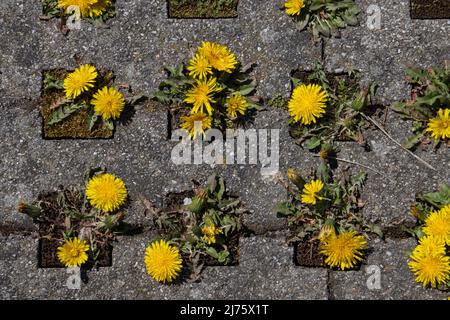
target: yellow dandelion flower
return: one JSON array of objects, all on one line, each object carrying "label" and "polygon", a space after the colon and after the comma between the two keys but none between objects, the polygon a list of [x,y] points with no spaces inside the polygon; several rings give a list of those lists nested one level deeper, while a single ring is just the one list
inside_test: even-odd
[{"label": "yellow dandelion flower", "polygon": [[181,127],[182,128],[188,131],[191,138],[194,139],[201,134],[204,136],[207,129],[211,128],[212,118],[206,114],[199,112],[200,113],[195,113],[188,116],[184,116],[180,118],[182,122]]},{"label": "yellow dandelion flower", "polygon": [[65,78],[64,83],[64,88],[67,99],[74,99],[79,96],[82,92],[86,91],[90,88],[94,87],[95,79],[97,78],[98,74],[95,67],[88,64],[85,64],[76,69]]},{"label": "yellow dandelion flower", "polygon": [[186,93],[186,97],[184,101],[190,104],[194,104],[191,113],[203,112],[203,108],[207,108],[206,109],[209,115],[212,115],[213,109],[211,103],[217,102],[212,98],[213,94],[221,90],[217,85],[216,78],[212,78],[208,80],[197,80],[197,83]]},{"label": "yellow dandelion flower", "polygon": [[169,283],[176,279],[182,268],[182,259],[179,252],[178,248],[171,246],[168,242],[161,240],[152,243],[146,250],[145,255],[145,262],[147,269],[148,274],[152,276],[155,279],[160,282],[167,282]]},{"label": "yellow dandelion flower", "polygon": [[423,228],[423,232],[427,235],[436,237],[443,241],[448,245],[450,245],[450,205],[448,205],[439,210],[431,212],[427,218],[426,217],[425,223]]},{"label": "yellow dandelion flower", "polygon": [[112,87],[105,87],[94,94],[91,103],[94,107],[95,112],[99,115],[105,120],[114,119],[118,119],[125,106],[125,101],[122,93]]},{"label": "yellow dandelion flower", "polygon": [[416,276],[416,282],[422,283],[425,288],[429,283],[432,287],[436,287],[439,285],[444,284],[449,280],[450,276],[450,258],[442,254],[426,254],[420,250],[418,251],[414,250],[410,257],[412,260],[408,264],[410,269]]},{"label": "yellow dandelion flower", "polygon": [[92,205],[96,208],[103,211],[107,212],[111,212],[117,209],[126,202],[127,194],[127,190],[124,182],[120,179],[111,174],[106,173],[100,175],[94,176],[88,183],[86,189],[86,195]]},{"label": "yellow dandelion flower", "polygon": [[321,247],[321,253],[326,256],[325,263],[331,267],[336,267],[336,266],[342,270],[353,268],[358,262],[362,260],[363,250],[367,248],[367,242],[363,236],[359,235],[354,231],[347,231],[338,235],[334,234],[321,240],[320,249]]},{"label": "yellow dandelion flower", "polygon": [[435,255],[437,254],[441,254],[445,255],[446,251],[445,243],[441,238],[433,236],[425,236],[425,237],[420,238],[419,243],[413,251],[417,254],[422,254],[427,255],[431,254]]},{"label": "yellow dandelion flower", "polygon": [[88,260],[88,256],[87,251],[89,250],[89,246],[86,241],[82,241],[75,237],[76,238],[70,239],[65,241],[64,245],[57,248],[57,256],[60,262],[67,267],[74,266],[80,266]]},{"label": "yellow dandelion flower", "polygon": [[58,0],[58,7],[62,8],[64,11],[71,6],[76,6],[80,8],[80,12],[83,17],[85,17],[89,15],[91,7],[95,4],[96,4],[98,0]]},{"label": "yellow dandelion flower", "polygon": [[289,15],[299,15],[301,11],[302,7],[303,9],[305,5],[304,2],[304,0],[287,0],[285,3],[285,12]]},{"label": "yellow dandelion flower", "polygon": [[244,96],[237,92],[234,92],[228,99],[226,103],[228,116],[231,118],[236,118],[238,113],[242,115],[244,115],[246,112],[248,105],[248,103]]},{"label": "yellow dandelion flower", "polygon": [[446,108],[445,110],[443,109],[439,109],[438,114],[438,116],[429,120],[428,125],[426,132],[430,132],[432,137],[435,139],[446,139],[450,138],[450,109]]},{"label": "yellow dandelion flower", "polygon": [[216,242],[216,236],[223,233],[223,231],[222,229],[218,229],[214,224],[209,224],[211,225],[206,225],[201,229],[203,234],[203,235],[202,239],[209,244],[215,244]]},{"label": "yellow dandelion flower", "polygon": [[202,42],[202,45],[198,49],[198,53],[207,59],[211,67],[219,71],[223,71],[229,73],[230,73],[235,69],[237,62],[235,55],[229,51],[227,47],[223,45],[211,42]]},{"label": "yellow dandelion flower", "polygon": [[189,76],[191,76],[194,78],[202,80],[202,79],[206,79],[208,74],[212,74],[212,70],[208,60],[207,58],[197,53],[194,58],[191,59],[187,68],[190,72],[189,71]]},{"label": "yellow dandelion flower", "polygon": [[109,0],[98,0],[97,2],[92,5],[89,9],[89,15],[90,17],[94,17],[101,16],[104,12],[108,11],[107,10],[111,5],[111,1]]},{"label": "yellow dandelion flower", "polygon": [[323,199],[322,197],[318,196],[318,193],[323,189],[324,185],[324,183],[320,180],[314,180],[309,183],[305,184],[302,192],[301,199],[302,203],[316,205],[317,201]]},{"label": "yellow dandelion flower", "polygon": [[292,96],[288,104],[288,109],[290,114],[296,122],[300,122],[305,125],[308,125],[312,123],[316,123],[316,118],[321,118],[325,112],[324,109],[328,100],[328,96],[325,90],[321,86],[314,84],[306,85],[302,84],[294,89]]}]

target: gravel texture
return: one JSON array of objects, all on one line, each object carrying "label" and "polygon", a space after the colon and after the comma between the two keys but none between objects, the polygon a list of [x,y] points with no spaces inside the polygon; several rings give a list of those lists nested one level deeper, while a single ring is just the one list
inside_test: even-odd
[{"label": "gravel texture", "polygon": [[[413,247],[412,239],[373,242],[367,263],[358,271],[342,272],[296,267],[293,262],[293,248],[285,245],[287,222],[275,216],[275,205],[286,197],[286,191],[276,182],[279,175],[262,177],[259,165],[177,166],[170,161],[170,153],[174,143],[167,140],[168,124],[165,110],[151,110],[144,104],[137,106],[129,123],[119,125],[112,140],[42,140],[39,102],[43,69],[73,68],[79,60],[115,71],[117,84],[129,84],[134,92],[150,96],[165,75],[163,67],[187,59],[201,40],[219,41],[230,46],[244,64],[257,63],[253,74],[258,82],[258,94],[267,100],[279,94],[286,97],[290,94],[289,76],[293,69],[310,69],[324,54],[326,69],[333,71],[354,68],[362,71],[366,81],[376,81],[380,87],[377,101],[384,106],[408,96],[410,90],[404,81],[404,67],[412,65],[426,66],[450,58],[449,25],[447,20],[410,20],[408,0],[357,0],[363,10],[361,27],[347,28],[339,39],[330,39],[315,45],[307,33],[298,31],[292,20],[283,13],[276,0],[241,0],[237,19],[168,19],[165,0],[147,0],[117,1],[117,16],[108,22],[108,28],[99,28],[83,21],[81,30],[71,31],[66,37],[59,32],[59,22],[38,20],[42,12],[39,0],[2,0],[0,4],[0,122],[1,149],[0,170],[0,225],[7,225],[23,230],[0,236],[0,298],[97,299],[240,299],[444,299],[446,295],[436,290],[425,290],[416,284],[407,267],[407,251]],[[144,248],[151,240],[151,233],[119,238],[114,247],[113,267],[84,272],[81,290],[68,290],[65,285],[68,275],[64,269],[37,269],[37,235],[32,221],[16,211],[19,200],[31,201],[40,191],[56,188],[60,184],[82,186],[83,173],[91,166],[104,166],[124,180],[131,196],[127,220],[133,223],[148,224],[137,197],[139,193],[159,205],[167,193],[189,190],[193,178],[203,183],[214,172],[224,177],[231,192],[240,196],[250,213],[244,217],[244,223],[253,235],[240,239],[240,261],[238,266],[206,268],[200,282],[165,286],[153,282],[144,270],[143,257]],[[370,172],[363,196],[366,203],[363,214],[371,221],[387,226],[412,219],[407,211],[416,194],[434,189],[443,181],[450,182],[449,151],[443,146],[437,151],[418,150],[417,154],[436,168],[437,172],[428,169],[398,148],[379,131],[370,129],[365,132],[371,152],[351,143],[341,143],[339,157],[371,167],[382,174]],[[287,131],[288,112],[267,106],[249,127],[260,129],[280,129],[280,174],[290,167],[306,171],[316,167],[318,160],[293,142]],[[397,141],[408,135],[410,125],[389,112],[385,128]],[[382,30],[368,30],[365,24],[369,4],[379,4],[382,14]],[[372,264],[381,267],[382,285],[380,290],[368,290],[365,267]],[[348,165],[340,162],[338,171]]]}]

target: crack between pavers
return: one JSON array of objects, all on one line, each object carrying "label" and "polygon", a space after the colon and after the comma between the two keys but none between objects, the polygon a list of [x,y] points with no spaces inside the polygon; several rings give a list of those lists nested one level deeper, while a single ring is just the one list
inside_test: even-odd
[{"label": "crack between pavers", "polygon": [[328,269],[327,269],[326,288],[326,294],[327,300],[335,300],[335,295],[334,297],[333,289],[334,285],[332,277],[332,270]]},{"label": "crack between pavers", "polygon": [[320,47],[321,59],[320,57],[322,65],[324,65],[325,61],[325,41],[322,37],[321,40]]}]

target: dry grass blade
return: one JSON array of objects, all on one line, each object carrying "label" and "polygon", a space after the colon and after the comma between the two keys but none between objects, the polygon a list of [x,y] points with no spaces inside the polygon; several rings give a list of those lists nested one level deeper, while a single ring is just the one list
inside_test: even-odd
[{"label": "dry grass blade", "polygon": [[408,153],[417,160],[423,164],[430,169],[437,172],[439,171],[436,169],[427,162],[418,156],[416,155],[411,151],[404,147],[397,141],[376,121],[369,116],[365,115],[366,114],[361,113],[362,116],[373,124],[389,139],[402,149]]},{"label": "dry grass blade", "polygon": [[[346,163],[359,166],[366,169],[371,171],[386,178],[390,181],[392,182],[396,182],[395,180],[391,179],[381,172],[366,165],[356,162],[340,158],[334,157],[329,156],[329,158],[337,161]],[[320,158],[320,155],[314,155],[314,157],[316,157]]]}]

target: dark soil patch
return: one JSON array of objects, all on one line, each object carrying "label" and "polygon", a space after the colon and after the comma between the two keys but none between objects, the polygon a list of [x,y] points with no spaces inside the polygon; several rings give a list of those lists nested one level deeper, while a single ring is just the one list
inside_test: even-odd
[{"label": "dark soil patch", "polygon": [[[165,211],[176,211],[181,209],[185,206],[184,201],[185,198],[191,198],[195,196],[194,191],[190,190],[177,193],[168,193],[165,197],[163,201],[163,207]],[[239,238],[245,234],[244,227],[240,231],[231,233],[227,238],[225,244],[230,254],[230,261],[225,265],[230,266],[234,266],[238,265],[239,261]],[[219,262],[214,258],[208,254],[204,254],[201,258],[201,262],[206,266],[222,266],[225,264]],[[186,227],[187,226],[183,225],[179,227],[182,233],[186,231]],[[183,260],[189,260],[188,255],[182,254]],[[180,218],[181,224],[184,220]]]},{"label": "dark soil patch", "polygon": [[[94,138],[101,139],[112,138],[114,134],[114,130],[110,130],[102,121],[98,121],[92,130],[89,130],[88,123],[89,109],[81,109],[72,114],[65,119],[52,125],[48,124],[51,115],[54,110],[55,103],[59,100],[65,97],[64,90],[50,89],[44,89],[44,80],[47,74],[58,80],[63,81],[71,71],[60,69],[43,71],[41,105],[41,114],[43,118],[43,139],[90,139]],[[112,71],[106,70],[98,70],[98,75],[95,87],[88,91],[95,92],[99,89],[105,86],[112,86],[114,82],[114,75]],[[89,106],[90,101],[85,91],[80,97],[82,102]]]},{"label": "dark soil patch", "polygon": [[326,267],[324,260],[324,256],[320,252],[320,244],[319,240],[308,241],[306,240],[302,242],[296,242],[294,245],[294,261],[295,265],[305,267]]},{"label": "dark soil patch", "polygon": [[195,195],[194,191],[190,190],[188,191],[178,192],[180,193],[174,192],[168,193],[165,197],[163,201],[163,206],[165,209],[172,210],[176,210],[181,209],[184,205],[184,199],[194,197]]},{"label": "dark soil patch", "polygon": [[[51,240],[43,238],[39,240],[38,253],[38,268],[64,268],[65,266],[58,260],[57,255],[57,248],[62,245],[63,245],[64,241]],[[102,267],[110,267],[112,264],[112,246],[108,244],[101,248],[100,247],[100,251],[96,260],[95,260],[90,256],[88,261],[82,265],[83,268]]]},{"label": "dark soil patch", "polygon": [[[338,88],[341,82],[345,82],[348,89],[347,93],[350,96],[352,96],[359,91],[359,86],[358,79],[354,76],[350,76],[347,72],[335,73],[330,73],[326,72],[326,77],[328,80],[330,87],[334,90]],[[296,70],[291,73],[291,77],[300,80],[300,83],[307,85],[310,84],[315,84],[322,85],[318,82],[312,81],[309,78],[313,71],[306,71]],[[300,138],[298,131],[303,126],[299,123],[293,123],[289,125],[289,133],[295,140]],[[323,119],[327,118],[332,117],[330,108],[326,108],[327,113],[325,115]],[[291,96],[295,87],[293,83],[291,83]],[[341,141],[347,141],[346,139]]]},{"label": "dark soil patch", "polygon": [[168,0],[168,6],[169,18],[232,18],[237,17],[237,12],[238,0]]},{"label": "dark soil patch", "polygon": [[[326,72],[326,76],[329,82],[330,88],[337,88],[340,82],[345,80],[351,89],[351,93],[357,92],[358,88],[358,83],[355,77],[351,77],[348,73],[344,72],[336,73],[332,73]],[[308,79],[313,72],[312,71],[296,70],[291,74],[291,77],[301,80],[302,83],[307,84],[315,83],[320,85],[320,83],[317,83]],[[294,88],[292,84],[291,94]]]},{"label": "dark soil patch", "polygon": [[393,226],[389,226],[382,229],[384,238],[389,239],[406,239],[411,237],[411,234],[406,231],[406,226],[399,225],[395,225]]},{"label": "dark soil patch", "polygon": [[[57,248],[65,243],[63,233],[66,229],[66,220],[65,215],[61,214],[59,201],[58,197],[61,195],[57,192],[43,192],[38,197],[45,219],[38,220],[39,230],[38,264],[41,268],[64,267],[59,261],[57,257]],[[95,260],[93,252],[89,251],[89,260],[82,266],[88,268],[96,266],[100,267],[112,265],[112,246],[109,239],[97,236],[96,240],[97,250],[97,257]],[[64,195],[72,206],[81,209],[83,204],[82,197],[75,196],[73,192],[65,192]],[[81,226],[81,221],[70,219],[71,228],[77,236]],[[91,209],[88,206],[87,210]]]},{"label": "dark soil patch", "polygon": [[410,0],[411,8],[411,19],[450,19],[450,0]]},{"label": "dark soil patch", "polygon": [[[218,123],[213,121],[211,129],[217,129],[221,131],[225,138],[227,128],[228,129],[244,129],[253,123],[255,119],[256,111],[255,109],[248,109],[245,115],[240,117],[232,122],[230,121],[227,123],[226,119],[221,119]],[[189,116],[191,108],[187,105],[183,105],[175,107],[168,109],[168,137],[167,135],[168,141],[172,139],[174,131],[181,128],[182,121],[181,117],[185,116]]]}]

